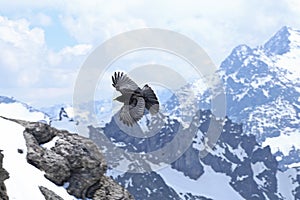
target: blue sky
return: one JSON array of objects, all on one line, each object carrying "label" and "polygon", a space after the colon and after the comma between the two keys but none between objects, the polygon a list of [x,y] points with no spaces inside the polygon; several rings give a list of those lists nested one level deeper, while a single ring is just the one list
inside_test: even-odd
[{"label": "blue sky", "polygon": [[0,95],[13,96],[18,99],[29,103],[37,107],[51,104],[68,103],[72,102],[72,95],[75,81],[81,66],[89,54],[99,45],[111,37],[123,32],[146,27],[169,29],[185,35],[198,43],[207,53],[217,66],[228,56],[233,48],[240,44],[246,44],[252,47],[263,44],[277,31],[283,26],[287,25],[300,30],[300,3],[296,0],[283,0],[279,1],[263,0],[231,0],[219,1],[215,0],[205,1],[191,1],[167,0],[154,2],[137,0],[127,1],[84,1],[80,0],[68,1],[49,0],[36,2],[32,1],[13,0],[0,2],[0,67],[1,71],[0,80]]}]

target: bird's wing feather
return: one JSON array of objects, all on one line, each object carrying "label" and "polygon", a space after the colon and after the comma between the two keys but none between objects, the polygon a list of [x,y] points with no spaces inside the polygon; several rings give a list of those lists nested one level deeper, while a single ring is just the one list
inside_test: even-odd
[{"label": "bird's wing feather", "polygon": [[117,91],[121,92],[122,94],[129,93],[130,93],[138,89],[138,85],[133,81],[125,74],[122,72],[116,72],[115,71],[114,76],[112,76],[113,87],[115,87]]},{"label": "bird's wing feather", "polygon": [[137,102],[135,106],[132,105],[128,105],[124,104],[121,109],[119,115],[121,121],[125,124],[129,126],[131,126],[142,118],[144,114],[145,104],[145,102],[143,98],[141,97],[137,97]]},{"label": "bird's wing feather", "polygon": [[129,105],[125,105],[125,103],[120,110],[119,115],[119,117],[122,122],[128,126],[132,126],[130,125],[134,124],[134,120],[133,119],[130,115],[129,109]]},{"label": "bird's wing feather", "polygon": [[154,92],[151,87],[146,84],[142,89],[142,93],[145,100],[145,106],[150,112],[150,113],[154,115],[154,114],[158,113],[159,109],[159,102]]}]

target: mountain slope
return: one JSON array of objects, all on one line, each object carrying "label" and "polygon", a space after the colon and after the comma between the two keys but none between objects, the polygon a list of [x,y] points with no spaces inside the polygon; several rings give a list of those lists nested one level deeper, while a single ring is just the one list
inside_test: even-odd
[{"label": "mountain slope", "polygon": [[[130,173],[119,173],[113,178],[130,190],[132,194],[140,199],[155,199],[153,196],[168,199],[273,199],[298,199],[300,187],[299,153],[300,135],[299,131],[300,85],[300,62],[300,32],[284,26],[280,31],[273,36],[265,45],[253,49],[245,45],[238,45],[224,61],[218,71],[223,79],[227,97],[227,111],[228,117],[223,125],[223,131],[216,145],[205,158],[200,158],[199,154],[205,147],[205,136],[209,125],[213,118],[210,111],[199,110],[196,114],[198,130],[189,148],[175,161],[161,170],[151,173],[138,174]],[[148,138],[134,137],[125,133],[113,119],[102,128],[89,127],[91,137],[101,148],[103,135],[107,137],[116,147],[127,151],[145,154],[162,148],[174,139],[179,127],[185,127],[185,122],[189,120],[188,110],[183,110],[177,97],[174,94],[164,106],[164,110],[168,118],[164,122],[161,130],[158,134]],[[165,182],[159,184],[165,191],[166,196],[161,196],[160,190],[151,187],[148,182],[152,180],[159,180]],[[197,96],[197,107],[209,106],[206,94],[202,92],[203,96]],[[121,164],[127,159],[110,154],[119,158],[111,167]],[[193,83],[184,87],[182,93],[189,88],[193,88]],[[135,184],[139,185],[135,188]]]},{"label": "mountain slope", "polygon": [[246,133],[255,135],[258,142],[263,144],[263,146],[270,146],[273,154],[277,156],[281,169],[287,169],[289,165],[296,162],[300,162],[300,157],[296,158],[291,155],[299,153],[300,143],[294,142],[300,140],[300,128],[299,130],[300,119],[300,32],[291,28],[283,27],[267,42],[262,46],[253,49],[245,45],[241,45],[235,48],[230,55],[221,65],[219,71],[223,79],[226,90],[228,108],[227,111],[229,117],[236,121],[244,124],[243,127]]},{"label": "mountain slope", "polygon": [[[197,196],[201,199],[211,198],[212,199],[251,199],[255,198],[260,199],[283,199],[287,196],[293,196],[299,186],[300,182],[295,181],[300,172],[294,171],[293,175],[286,174],[278,171],[278,164],[276,156],[272,155],[270,147],[264,147],[257,143],[255,136],[243,133],[242,125],[233,123],[231,120],[227,119],[224,124],[222,133],[215,147],[209,153],[206,157],[200,158],[199,153],[204,147],[205,143],[202,138],[207,132],[211,120],[214,120],[210,111],[200,111],[196,114],[200,116],[199,129],[190,146],[182,156],[181,156],[169,166],[157,171],[156,173],[121,173],[113,178],[126,188],[138,199],[155,199],[159,198],[168,199],[193,199]],[[123,144],[117,148],[125,149],[136,152],[150,152],[167,144],[177,134],[175,126],[180,126],[179,122],[174,119],[170,119],[164,126],[168,132],[164,131],[153,137],[141,140],[132,136],[126,134],[115,124],[113,120],[103,128],[96,128],[90,127],[90,138],[98,144],[100,148],[105,148],[101,139],[103,134],[112,141],[110,143]],[[118,160],[113,165],[122,165],[126,161],[116,153],[107,155],[114,160]],[[284,191],[280,186],[284,185],[286,181],[293,182],[293,188],[288,191]],[[149,185],[152,180],[160,181],[156,188]],[[137,166],[142,166],[142,163],[136,160]],[[277,173],[281,173],[278,179]],[[215,192],[215,188],[220,188],[216,191]],[[105,153],[108,153],[107,148]]]}]

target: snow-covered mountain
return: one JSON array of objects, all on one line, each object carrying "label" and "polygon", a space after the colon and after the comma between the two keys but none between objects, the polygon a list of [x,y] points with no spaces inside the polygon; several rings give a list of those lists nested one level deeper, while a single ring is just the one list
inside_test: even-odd
[{"label": "snow-covered mountain", "polygon": [[230,55],[222,63],[219,71],[223,79],[225,85],[228,105],[227,110],[228,116],[235,121],[244,124],[243,128],[246,133],[255,135],[258,142],[265,146],[270,146],[273,154],[277,156],[281,169],[287,169],[291,165],[295,166],[295,163],[300,162],[300,141],[300,122],[300,31],[287,27],[283,27],[268,41],[263,45],[252,49],[246,45],[241,45],[235,48]]},{"label": "snow-covered mountain", "polygon": [[[128,172],[114,176],[114,179],[130,191],[133,195],[139,199],[250,199],[290,199],[295,196],[299,195],[300,183],[297,179],[300,175],[300,171],[296,169],[292,169],[287,173],[280,172],[278,169],[278,163],[269,146],[264,147],[257,143],[255,136],[243,133],[241,124],[235,124],[231,120],[226,119],[221,136],[213,150],[208,155],[203,158],[199,158],[199,153],[204,148],[203,135],[207,133],[209,124],[214,119],[210,111],[199,111],[197,114],[200,119],[199,131],[196,134],[192,143],[183,155],[169,166],[155,172],[139,173],[132,173]],[[124,133],[113,120],[103,128],[96,128],[90,127],[90,137],[101,147],[102,143],[101,136],[106,135],[114,144],[124,144],[118,147],[128,151],[141,152],[150,152],[162,148],[170,142],[175,136],[180,125],[178,121],[170,119],[160,133],[150,138],[137,138]],[[119,159],[119,165],[127,161],[115,152],[116,160]],[[287,190],[286,185],[292,186]]]},{"label": "snow-covered mountain", "polygon": [[[156,172],[139,174],[132,173],[119,174],[113,177],[139,199],[273,199],[300,199],[300,171],[299,167],[300,159],[299,143],[300,135],[300,108],[300,75],[300,52],[300,32],[284,26],[280,31],[273,36],[266,44],[253,49],[244,44],[235,48],[222,64],[218,72],[223,79],[227,97],[227,118],[223,126],[222,134],[213,150],[205,158],[199,158],[199,153],[203,148],[204,143],[203,139],[212,116],[209,110],[199,110],[197,113],[199,120],[198,132],[194,139],[193,143],[181,157],[169,166]],[[187,110],[181,109],[180,102],[174,94],[164,107],[164,111],[169,113],[161,132],[151,138],[136,138],[125,133],[113,119],[102,128],[90,127],[90,137],[101,145],[99,135],[104,135],[120,148],[129,151],[146,153],[162,148],[173,140],[179,127],[184,126]],[[202,97],[206,94],[201,89],[200,96],[196,96],[197,107],[209,106],[208,101]],[[195,88],[195,83],[186,86],[183,90]],[[160,189],[152,186],[155,180]]]}]

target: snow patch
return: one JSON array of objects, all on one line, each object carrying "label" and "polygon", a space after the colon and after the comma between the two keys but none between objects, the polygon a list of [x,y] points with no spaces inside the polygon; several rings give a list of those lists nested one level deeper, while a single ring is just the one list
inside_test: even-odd
[{"label": "snow patch", "polygon": [[300,162],[296,163],[293,163],[288,165],[288,168],[300,168]]},{"label": "snow patch", "polygon": [[52,140],[48,142],[41,145],[41,146],[50,150],[53,146],[54,148],[56,141],[60,138],[56,136],[52,139]]},{"label": "snow patch", "polygon": [[247,153],[246,152],[241,146],[241,143],[240,145],[239,143],[238,148],[235,149],[233,148],[229,145],[227,145],[228,148],[231,153],[239,158],[240,161],[244,161],[244,159],[248,157]]},{"label": "snow patch", "polygon": [[289,73],[286,74],[286,78],[291,81],[299,81],[300,73],[300,67],[299,69],[300,63],[300,48],[296,49],[294,49],[291,51],[281,56],[277,56],[275,63],[276,66],[280,68],[288,70]]},{"label": "snow patch", "polygon": [[242,181],[247,178],[248,178],[248,175],[241,175],[243,176],[238,176],[237,179],[237,181]]},{"label": "snow patch", "polygon": [[267,138],[262,144],[263,147],[268,146],[270,146],[271,150],[271,151],[273,154],[277,152],[278,151],[283,152],[281,153],[285,156],[288,156],[291,149],[292,150],[293,148],[298,149],[300,149],[300,130],[296,130],[292,129],[293,131],[290,130],[290,128],[286,128],[283,132],[287,133],[286,134],[282,134],[277,137]]},{"label": "snow patch", "polygon": [[22,103],[16,102],[14,103],[6,104],[4,103],[0,103],[0,116],[3,116],[8,118],[19,119],[30,121],[37,121],[44,120],[48,121],[47,118],[47,117],[44,113],[40,112],[30,112]]},{"label": "snow patch", "polygon": [[267,168],[263,162],[257,162],[254,164],[251,163],[251,167],[253,171],[253,178],[256,182],[257,183],[259,184],[257,185],[264,185],[265,180],[262,180],[258,178],[259,174],[266,170],[267,170]]},{"label": "snow patch", "polygon": [[130,187],[128,186],[133,187],[132,177],[131,179],[130,177],[130,179],[125,181],[125,188],[126,188]]},{"label": "snow patch", "polygon": [[231,187],[229,183],[231,178],[223,174],[214,172],[212,168],[204,164],[204,169],[205,173],[197,180],[193,180],[184,175],[184,174],[173,169],[169,166],[156,172],[164,179],[166,183],[175,190],[178,194],[183,193],[183,194],[190,193],[195,195],[199,195],[216,200],[232,199],[239,200],[244,199]]},{"label": "snow patch", "polygon": [[276,177],[278,181],[278,193],[282,194],[286,199],[295,199],[293,192],[298,184],[294,181],[297,175],[297,173],[296,169],[289,169],[285,172],[277,171]]},{"label": "snow patch", "polygon": [[272,76],[270,75],[266,75],[268,76],[261,77],[257,77],[253,78],[253,79],[250,84],[253,88],[257,89],[258,88],[261,86],[267,85],[265,84],[269,82],[272,80]]}]

